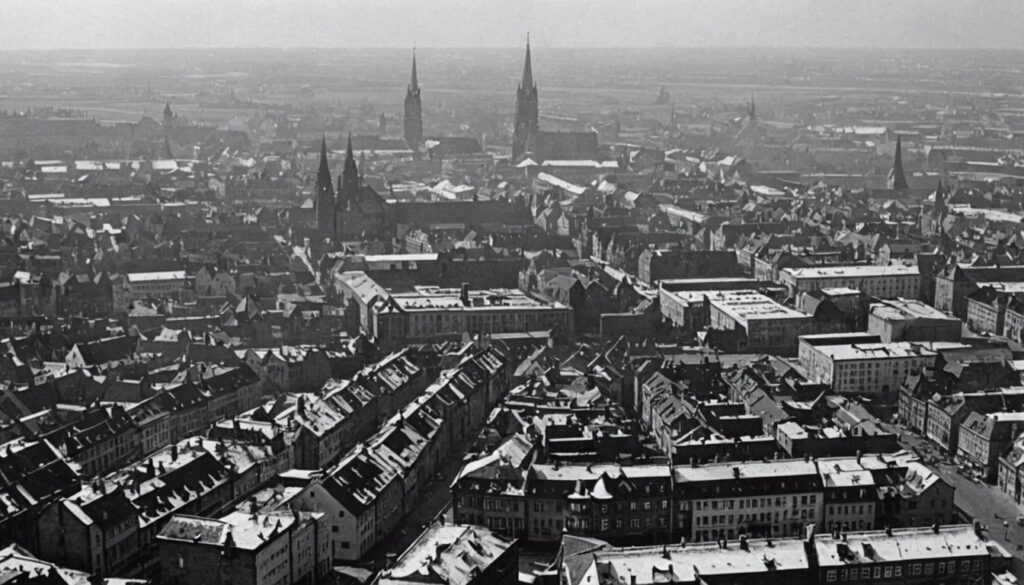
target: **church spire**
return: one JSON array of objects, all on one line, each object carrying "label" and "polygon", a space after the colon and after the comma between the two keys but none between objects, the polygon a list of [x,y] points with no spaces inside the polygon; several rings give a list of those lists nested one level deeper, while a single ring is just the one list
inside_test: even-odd
[{"label": "church spire", "polygon": [[537,88],[533,78],[531,48],[528,34],[522,81],[517,89],[513,134],[512,155],[514,163],[527,151],[530,135],[539,130],[539,104]]},{"label": "church spire", "polygon": [[935,194],[935,204],[933,208],[933,213],[936,215],[945,215],[947,207],[947,192],[941,178],[939,178]]},{"label": "church spire", "polygon": [[419,146],[423,140],[423,131],[422,110],[421,91],[419,86],[415,48],[414,47],[412,58],[412,68],[410,84],[407,89],[404,103],[403,136],[408,147],[418,153]]},{"label": "church spire", "polygon": [[319,164],[317,175],[315,201],[317,226],[320,231],[333,231],[335,220],[335,194],[332,181],[325,135],[322,135]]},{"label": "church spire", "polygon": [[419,90],[418,82],[417,67],[416,56],[416,52],[415,47],[413,47],[412,62],[412,69],[410,87],[411,90]]},{"label": "church spire", "polygon": [[356,196],[360,185],[359,172],[356,163],[353,151],[351,132],[348,137],[345,161],[342,174],[342,186],[339,194],[339,198],[344,200],[346,207]]},{"label": "church spire", "polygon": [[888,177],[888,188],[895,190],[904,190],[908,188],[908,184],[905,177],[902,160],[902,155],[901,138],[898,134],[893,165]]},{"label": "church spire", "polygon": [[325,133],[322,136],[318,172],[318,190],[321,184],[326,184],[329,188],[331,179]]},{"label": "church spire", "polygon": [[531,53],[530,44],[529,33],[527,33],[526,50],[526,54],[524,64],[523,74],[520,86],[522,88],[533,88],[535,85],[533,78]]}]

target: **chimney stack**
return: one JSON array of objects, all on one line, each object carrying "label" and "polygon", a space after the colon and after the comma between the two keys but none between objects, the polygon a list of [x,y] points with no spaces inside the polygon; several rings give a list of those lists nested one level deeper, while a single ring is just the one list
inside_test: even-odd
[{"label": "chimney stack", "polygon": [[469,295],[469,287],[470,287],[469,283],[463,282],[461,286],[460,299],[463,305],[467,306],[470,304]]}]

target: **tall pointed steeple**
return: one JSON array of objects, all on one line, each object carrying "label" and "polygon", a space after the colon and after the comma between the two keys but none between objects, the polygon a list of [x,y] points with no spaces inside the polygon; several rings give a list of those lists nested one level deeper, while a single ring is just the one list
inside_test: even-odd
[{"label": "tall pointed steeple", "polygon": [[748,116],[750,121],[756,120],[756,108],[753,93],[751,93],[751,97],[749,105]]},{"label": "tall pointed steeple", "polygon": [[524,64],[524,68],[521,83],[521,87],[532,87],[535,85],[533,80],[532,63],[529,33],[527,33],[526,54]]},{"label": "tall pointed steeple", "polygon": [[413,47],[412,63],[412,67],[410,89],[419,90],[417,69],[416,52],[415,47]]},{"label": "tall pointed steeple", "polygon": [[532,60],[529,35],[527,35],[526,53],[523,71],[523,77],[517,90],[513,134],[512,156],[514,163],[526,152],[531,134],[539,130],[539,107],[537,87],[534,81],[532,67]]},{"label": "tall pointed steeple", "polygon": [[353,151],[351,134],[349,133],[346,151],[346,156],[342,173],[341,188],[338,195],[339,207],[346,210],[356,198],[360,187],[360,178]]},{"label": "tall pointed steeple", "polygon": [[176,116],[171,109],[169,102],[167,102],[163,111],[163,119],[162,126],[164,145],[164,151],[163,155],[167,158],[174,158],[170,143],[171,134],[174,129],[175,121]]},{"label": "tall pointed steeple", "polygon": [[902,160],[901,136],[897,135],[897,140],[894,158],[893,166],[888,176],[887,185],[889,189],[898,190],[904,190],[908,188],[908,184],[905,177]]},{"label": "tall pointed steeple", "polygon": [[408,147],[416,151],[423,140],[423,129],[421,92],[418,82],[416,55],[414,47],[413,52],[411,77],[404,103],[403,136]]},{"label": "tall pointed steeple", "polygon": [[325,135],[322,136],[319,164],[317,175],[315,205],[318,230],[333,232],[335,227],[335,196],[330,169]]},{"label": "tall pointed steeple", "polygon": [[947,191],[940,177],[935,192],[935,203],[933,209],[933,215],[939,218],[946,215],[947,207]]}]

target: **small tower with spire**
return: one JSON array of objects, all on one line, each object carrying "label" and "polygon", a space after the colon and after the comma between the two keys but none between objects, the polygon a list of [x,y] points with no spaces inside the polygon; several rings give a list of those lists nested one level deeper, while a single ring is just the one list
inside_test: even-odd
[{"label": "small tower with spire", "polygon": [[330,169],[325,135],[322,136],[320,156],[316,184],[315,207],[317,227],[318,231],[334,234],[336,225],[335,196]]},{"label": "small tower with spire", "polygon": [[423,139],[423,130],[422,111],[421,92],[418,82],[416,55],[413,48],[411,80],[406,93],[404,104],[404,138],[407,146],[416,152]]},{"label": "small tower with spire", "polygon": [[904,172],[902,157],[901,138],[898,134],[894,158],[893,166],[888,176],[887,187],[893,190],[906,190],[908,186]]},{"label": "small tower with spire", "polygon": [[752,92],[749,104],[748,115],[749,121],[752,122],[756,121],[756,109],[754,97]]},{"label": "small tower with spire", "polygon": [[526,151],[530,135],[538,131],[539,127],[539,104],[537,87],[533,78],[531,53],[529,35],[527,35],[526,53],[522,79],[517,90],[516,98],[513,136],[512,155],[513,161],[518,160]]}]

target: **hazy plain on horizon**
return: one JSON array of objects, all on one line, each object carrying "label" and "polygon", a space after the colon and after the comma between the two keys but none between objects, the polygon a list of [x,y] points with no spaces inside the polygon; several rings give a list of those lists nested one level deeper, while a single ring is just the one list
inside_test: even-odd
[{"label": "hazy plain on horizon", "polygon": [[643,47],[694,47],[978,49],[1024,49],[1019,30],[1024,26],[1024,3],[1019,0],[121,0],[0,0],[0,21],[5,24],[0,50],[210,48],[386,48],[410,46],[460,48],[522,45],[528,30],[537,46],[586,48]]}]

